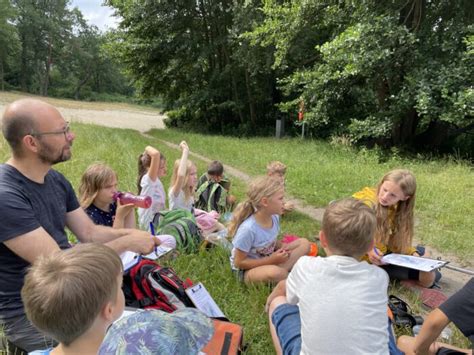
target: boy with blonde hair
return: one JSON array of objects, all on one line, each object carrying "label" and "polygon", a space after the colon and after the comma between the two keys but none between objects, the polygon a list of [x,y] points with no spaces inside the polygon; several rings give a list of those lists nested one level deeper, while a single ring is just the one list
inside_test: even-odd
[{"label": "boy with blonde hair", "polygon": [[[267,176],[274,178],[281,181],[284,185],[285,183],[285,176],[287,168],[287,166],[283,163],[279,161],[271,161],[267,166]],[[282,213],[287,213],[293,211],[295,207],[293,203],[291,202],[286,201],[284,205],[284,212]]]},{"label": "boy with blonde hair", "polygon": [[67,250],[58,252],[46,257],[39,258],[27,273],[24,286],[21,293],[27,317],[41,332],[59,342],[58,346],[53,349],[32,352],[34,354],[96,354],[105,336],[108,327],[121,316],[124,308],[124,296],[121,288],[123,267],[119,256],[110,248],[101,244],[89,243],[84,243]]},{"label": "boy with blonde hair", "polygon": [[286,169],[287,169],[286,165],[279,161],[271,161],[267,166],[267,175],[272,177],[284,179],[284,177],[286,173]]},{"label": "boy with blonde hair", "polygon": [[327,254],[326,258],[303,256],[297,261],[287,279],[279,283],[268,298],[266,307],[269,311],[270,327],[274,344],[278,354],[369,354],[388,354],[389,332],[388,334],[387,298],[388,276],[383,270],[360,259],[369,249],[373,248],[376,219],[373,211],[362,202],[352,199],[344,199],[330,204],[325,211],[319,236],[321,243]]}]

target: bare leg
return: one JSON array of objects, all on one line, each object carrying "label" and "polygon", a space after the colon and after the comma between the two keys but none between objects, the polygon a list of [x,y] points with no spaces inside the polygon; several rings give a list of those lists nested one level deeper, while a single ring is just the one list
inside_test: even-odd
[{"label": "bare leg", "polygon": [[264,265],[266,266],[261,266],[247,270],[244,275],[244,279],[245,283],[262,282],[274,282],[276,283],[282,280],[287,278],[289,272],[284,268],[278,265]]},{"label": "bare leg", "polygon": [[310,242],[304,238],[300,238],[288,244],[283,244],[282,247],[288,249],[290,252],[290,256],[288,260],[284,263],[279,265],[284,268],[288,271],[290,271],[296,262],[300,257],[308,254],[310,250]]},{"label": "bare leg", "polygon": [[274,311],[278,306],[282,304],[287,303],[286,297],[284,296],[278,296],[271,302],[268,313],[269,315],[269,323],[272,339],[277,355],[281,355],[282,351],[278,337],[276,333],[276,331],[271,319]]},{"label": "bare leg", "polygon": [[419,278],[418,282],[420,286],[425,287],[431,287],[433,284],[435,280],[435,273],[434,271],[428,272],[419,271]]}]

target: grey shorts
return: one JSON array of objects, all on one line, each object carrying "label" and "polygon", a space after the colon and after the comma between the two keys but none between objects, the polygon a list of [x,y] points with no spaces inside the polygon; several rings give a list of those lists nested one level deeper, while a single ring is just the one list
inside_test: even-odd
[{"label": "grey shorts", "polygon": [[58,343],[54,340],[46,336],[37,330],[24,314],[19,316],[0,322],[0,326],[3,330],[4,335],[8,340],[11,343],[15,346],[27,352],[31,352],[35,350],[41,350],[55,347]]},{"label": "grey shorts", "polygon": [[239,270],[232,269],[232,273],[237,277],[240,282],[244,282],[245,274],[245,272],[246,270],[237,269]]}]

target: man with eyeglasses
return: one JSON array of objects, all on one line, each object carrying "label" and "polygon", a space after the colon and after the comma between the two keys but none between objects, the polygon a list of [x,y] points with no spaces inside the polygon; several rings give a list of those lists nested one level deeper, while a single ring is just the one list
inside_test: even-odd
[{"label": "man with eyeglasses", "polygon": [[56,108],[42,101],[33,99],[23,99],[14,102],[6,107],[3,117],[2,128],[3,134],[10,146],[12,155],[5,164],[0,164],[0,215],[2,219],[0,226],[0,328],[11,343],[27,352],[51,347],[55,343],[37,331],[26,318],[20,294],[26,270],[37,258],[70,247],[65,230],[66,226],[82,243],[91,242],[105,243],[118,253],[128,250],[144,254],[150,253],[159,242],[157,238],[152,238],[149,233],[135,229],[114,229],[93,224],[80,206],[71,184],[62,174],[52,169],[53,165],[70,159],[72,146],[75,136],[67,123]]}]

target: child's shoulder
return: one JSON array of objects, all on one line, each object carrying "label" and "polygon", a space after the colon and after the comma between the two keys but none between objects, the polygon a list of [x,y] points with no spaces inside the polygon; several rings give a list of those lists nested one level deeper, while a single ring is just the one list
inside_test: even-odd
[{"label": "child's shoulder", "polygon": [[373,187],[364,187],[362,190],[355,193],[351,196],[354,198],[362,201],[368,205],[371,206],[377,201],[377,193],[375,188]]},{"label": "child's shoulder", "polygon": [[252,229],[258,225],[257,221],[255,219],[254,215],[252,215],[248,217],[240,224],[239,229],[241,228],[244,229]]}]

